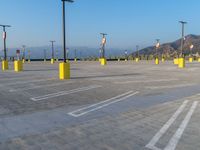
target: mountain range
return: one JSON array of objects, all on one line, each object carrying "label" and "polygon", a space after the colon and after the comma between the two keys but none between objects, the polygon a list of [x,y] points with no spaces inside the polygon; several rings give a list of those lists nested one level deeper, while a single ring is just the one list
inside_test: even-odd
[{"label": "mountain range", "polygon": [[[199,53],[200,55],[200,36],[198,35],[190,34],[186,36],[185,36],[184,40],[183,53],[187,55],[188,54],[192,53],[193,54]],[[181,46],[181,39],[178,39],[178,40],[168,43],[161,44],[160,47],[157,52],[159,55],[166,54],[170,55],[171,56],[175,55],[180,52]],[[152,46],[139,50],[140,56],[141,54],[146,55],[155,55],[156,53],[156,51],[155,46]],[[194,46],[192,50],[190,50],[190,46],[192,45]],[[136,52],[133,54],[136,55]]]}]

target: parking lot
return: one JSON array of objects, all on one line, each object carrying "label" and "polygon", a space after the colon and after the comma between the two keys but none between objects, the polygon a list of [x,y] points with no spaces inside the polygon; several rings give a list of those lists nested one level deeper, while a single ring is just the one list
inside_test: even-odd
[{"label": "parking lot", "polygon": [[197,150],[200,146],[199,140],[200,136],[200,131],[199,127],[200,121],[200,107],[199,103],[200,99],[200,63],[196,62],[186,64],[186,68],[180,69],[170,61],[156,65],[151,61],[142,61],[138,63],[132,61],[110,62],[105,66],[100,66],[99,62],[71,62],[71,79],[62,81],[58,79],[58,62],[51,66],[50,62],[33,62],[24,64],[24,72],[15,73],[13,70],[13,64],[10,62],[10,70],[4,72],[0,71],[0,150],[105,150]]}]

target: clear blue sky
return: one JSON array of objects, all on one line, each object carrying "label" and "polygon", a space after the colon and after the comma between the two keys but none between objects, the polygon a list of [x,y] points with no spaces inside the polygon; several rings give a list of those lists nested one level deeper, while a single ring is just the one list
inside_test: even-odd
[{"label": "clear blue sky", "polygon": [[[156,38],[160,38],[162,43],[172,41],[180,37],[180,24],[178,24],[178,20],[184,20],[189,22],[186,28],[186,34],[192,33],[195,34],[200,34],[200,16],[199,14],[200,0],[75,0],[75,3],[71,4],[67,4],[67,37],[68,35],[67,43],[71,46],[80,46],[99,47],[100,38],[99,32],[105,32],[109,34],[108,39],[108,47],[129,48],[135,48],[136,43],[142,47],[154,44],[153,43]],[[62,40],[62,9],[61,0],[0,0],[0,24],[11,24],[12,28],[8,29],[8,47],[19,47],[23,44],[30,46],[40,46],[49,45],[48,41],[53,39],[57,41],[57,45],[60,45]],[[0,47],[2,47],[2,40],[0,40]]]}]

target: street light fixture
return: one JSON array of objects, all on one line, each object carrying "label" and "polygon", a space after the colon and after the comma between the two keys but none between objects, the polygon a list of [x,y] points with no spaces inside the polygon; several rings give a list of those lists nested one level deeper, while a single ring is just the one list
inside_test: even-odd
[{"label": "street light fixture", "polygon": [[3,33],[4,47],[4,61],[8,60],[7,59],[6,46],[6,28],[8,27],[12,27],[9,25],[1,25],[0,23],[0,27],[3,27]]},{"label": "street light fixture", "polygon": [[183,49],[185,37],[184,32],[185,24],[187,24],[187,22],[183,21],[179,21],[180,24],[181,22],[182,28],[182,32],[181,45],[181,50],[180,57],[182,57],[183,53]]}]

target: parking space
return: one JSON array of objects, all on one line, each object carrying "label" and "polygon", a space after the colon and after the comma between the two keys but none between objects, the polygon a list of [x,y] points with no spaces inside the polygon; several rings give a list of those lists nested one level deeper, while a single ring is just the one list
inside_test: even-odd
[{"label": "parking space", "polygon": [[11,70],[4,72],[0,72],[0,149],[55,149],[76,149],[91,150],[95,149],[100,150],[104,149],[109,150],[113,149],[118,150],[124,149],[129,150],[139,149],[150,150],[174,150],[195,149],[200,144],[196,141],[200,136],[198,127],[199,121],[199,104],[200,96],[199,63],[186,64],[190,67],[180,70],[171,61],[158,65],[154,65],[153,62],[144,62],[136,63],[130,61],[126,62],[108,62],[108,66],[100,66],[98,62],[71,62],[71,79],[62,81],[58,79],[58,63],[53,65],[48,62],[36,62],[26,63],[23,72],[17,73]]}]

